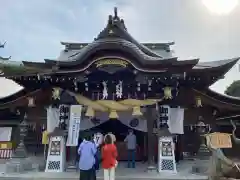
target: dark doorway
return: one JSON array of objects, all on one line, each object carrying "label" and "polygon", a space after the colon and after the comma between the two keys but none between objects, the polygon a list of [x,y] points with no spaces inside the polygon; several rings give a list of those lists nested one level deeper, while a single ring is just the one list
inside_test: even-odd
[{"label": "dark doorway", "polygon": [[[118,120],[114,119],[111,119],[106,122],[96,127],[95,127],[90,130],[92,133],[99,132],[100,132],[104,135],[108,133],[108,132],[112,132],[116,137],[116,145],[118,149],[119,155],[119,160],[127,160],[127,152],[126,145],[124,141],[124,140],[128,133],[129,127],[123,124]],[[137,146],[138,144],[137,153],[137,160],[143,160],[144,154],[144,149],[146,149],[146,145],[145,138],[147,134],[144,132],[133,129],[135,134],[137,138]]]}]

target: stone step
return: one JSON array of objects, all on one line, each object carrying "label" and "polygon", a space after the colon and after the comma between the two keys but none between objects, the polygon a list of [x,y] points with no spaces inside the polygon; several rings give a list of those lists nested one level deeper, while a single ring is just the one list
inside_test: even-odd
[{"label": "stone step", "polygon": [[[79,178],[79,173],[77,172],[54,173],[34,172],[36,173],[32,172],[31,173],[21,174],[12,174],[6,175],[4,174],[0,175],[0,180],[49,180],[61,180],[65,179],[72,180],[78,180]],[[135,172],[137,173],[128,174],[116,175],[116,180],[206,180],[209,178],[206,176],[198,176],[189,174],[183,175],[177,175],[179,174],[172,175],[162,174],[164,175],[155,174],[143,173],[139,173]],[[98,175],[97,178],[99,180],[103,180],[103,175]]]},{"label": "stone step", "polygon": [[[116,177],[115,180],[207,180],[206,178],[194,179],[189,179],[188,177],[184,178],[180,177],[182,178],[153,178],[149,177],[143,178],[139,178],[123,177]],[[79,177],[63,177],[65,178],[61,177],[57,178],[51,177],[46,178],[38,177],[40,178],[36,177],[18,177],[17,180],[66,180],[64,179],[71,180],[79,180]],[[0,177],[0,180],[16,180],[16,177]],[[104,180],[104,178],[102,177],[98,177],[97,180]]]}]

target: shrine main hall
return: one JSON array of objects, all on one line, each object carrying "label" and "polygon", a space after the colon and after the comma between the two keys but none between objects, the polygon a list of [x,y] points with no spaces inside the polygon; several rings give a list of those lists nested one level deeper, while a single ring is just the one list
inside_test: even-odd
[{"label": "shrine main hall", "polygon": [[116,144],[119,151],[119,160],[126,160],[126,148],[123,141],[129,129],[133,129],[137,137],[138,145],[137,160],[151,163],[158,158],[158,138],[162,136],[174,136],[177,140],[177,147],[180,160],[187,156],[194,156],[198,151],[200,144],[199,135],[196,129],[200,124],[206,131],[221,131],[220,121],[228,124],[229,118],[238,114],[240,110],[240,100],[229,96],[223,95],[209,89],[210,86],[219,80],[236,64],[239,58],[234,58],[208,62],[202,62],[198,59],[180,59],[174,55],[172,48],[175,42],[157,43],[140,43],[130,35],[123,20],[119,17],[115,8],[114,16],[110,15],[104,29],[89,43],[61,42],[63,49],[57,59],[44,59],[44,61],[22,61],[0,60],[1,77],[12,80],[24,88],[18,92],[0,100],[0,114],[1,128],[12,127],[11,139],[7,140],[11,147],[2,146],[1,150],[8,149],[15,149],[19,142],[19,125],[23,120],[27,125],[27,130],[23,141],[28,153],[43,154],[42,133],[45,129],[50,133],[57,127],[63,130],[69,139],[71,128],[71,106],[78,106],[79,114],[81,123],[74,137],[80,138],[81,134],[87,131],[106,133],[110,132],[114,133],[117,139]]}]

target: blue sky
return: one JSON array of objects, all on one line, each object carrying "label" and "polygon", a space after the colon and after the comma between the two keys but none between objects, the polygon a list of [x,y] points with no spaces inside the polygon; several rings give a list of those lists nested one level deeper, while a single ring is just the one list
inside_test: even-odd
[{"label": "blue sky", "polygon": [[[19,61],[23,60],[28,61],[43,61],[44,57],[53,59],[57,57],[63,47],[60,45],[60,41],[79,42],[91,42],[104,27],[108,19],[108,15],[113,13],[113,7],[117,6],[119,10],[119,15],[124,19],[129,32],[140,42],[162,42],[175,41],[174,49],[178,57],[182,59],[197,57],[204,61],[209,61],[218,60],[240,56],[240,25],[237,19],[240,15],[240,9],[239,4],[231,14],[223,16],[210,13],[202,4],[200,0],[115,0],[0,0],[0,22],[1,26],[0,31],[0,42],[8,41],[5,49],[0,49],[0,56],[7,56],[11,55],[13,60]],[[218,82],[212,88],[217,91],[222,93],[228,85],[235,80],[239,79],[239,75],[238,66],[236,66],[226,75],[225,79]],[[10,94],[18,90],[18,87],[12,83],[0,78],[0,83],[4,83],[4,88],[0,88],[0,97]]]}]

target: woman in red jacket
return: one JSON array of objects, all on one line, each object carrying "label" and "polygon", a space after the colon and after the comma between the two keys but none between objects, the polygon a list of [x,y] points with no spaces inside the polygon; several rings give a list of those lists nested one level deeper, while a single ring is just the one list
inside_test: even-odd
[{"label": "woman in red jacket", "polygon": [[104,180],[115,180],[115,170],[117,163],[117,159],[116,161],[117,155],[117,149],[115,145],[113,142],[112,137],[110,135],[106,135],[105,140],[104,138],[105,144],[102,148],[102,167],[104,170]]}]

